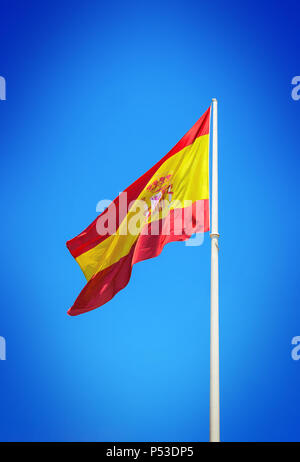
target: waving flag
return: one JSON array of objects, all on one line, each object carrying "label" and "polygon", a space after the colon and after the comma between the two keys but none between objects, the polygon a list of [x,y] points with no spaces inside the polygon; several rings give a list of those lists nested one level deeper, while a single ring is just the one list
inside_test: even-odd
[{"label": "waving flag", "polygon": [[133,265],[140,261],[158,256],[166,243],[173,241],[182,241],[190,238],[193,233],[209,231],[209,179],[208,168],[210,107],[195,124],[171,150],[157,163],[116,198],[103,213],[98,216],[81,234],[67,242],[67,247],[80,266],[88,282],[79,295],[74,304],[67,313],[71,315],[77,315],[94,309],[101,306],[113,298],[115,294],[128,284]]}]

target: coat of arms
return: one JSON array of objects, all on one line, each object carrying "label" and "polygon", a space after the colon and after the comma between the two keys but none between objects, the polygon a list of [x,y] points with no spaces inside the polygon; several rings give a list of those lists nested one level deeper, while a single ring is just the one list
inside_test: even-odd
[{"label": "coat of arms", "polygon": [[161,206],[165,206],[167,201],[171,203],[173,194],[172,187],[173,186],[170,182],[172,175],[166,175],[168,176],[162,177],[158,180],[156,180],[146,188],[150,191],[154,193],[150,200],[150,204],[144,214],[147,219],[161,208]]}]

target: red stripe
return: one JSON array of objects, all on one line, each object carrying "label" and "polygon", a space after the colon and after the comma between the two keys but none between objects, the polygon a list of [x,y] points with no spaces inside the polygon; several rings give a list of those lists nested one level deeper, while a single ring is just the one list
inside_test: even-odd
[{"label": "red stripe", "polygon": [[[181,209],[171,210],[170,215],[170,232],[168,235],[164,234],[167,222],[166,218],[159,221],[158,225],[161,232],[157,235],[150,234],[151,222],[143,231],[136,242],[132,247],[128,255],[122,258],[117,262],[109,267],[93,276],[79,295],[74,304],[69,310],[68,314],[73,316],[90,311],[105,304],[127,285],[130,279],[133,265],[138,262],[158,256],[162,251],[164,246],[168,243],[174,241],[183,241],[189,239],[194,232],[205,232],[209,230],[209,199],[195,202],[191,207],[184,209],[184,217],[188,216],[189,211],[191,218],[188,228],[184,225]],[[201,214],[197,213],[198,222],[196,224],[196,210],[197,206],[202,212]]]},{"label": "red stripe", "polygon": [[207,110],[194,125],[172,149],[158,162],[149,170],[126,189],[123,193],[118,196],[108,208],[100,215],[80,234],[67,242],[67,246],[74,258],[86,252],[107,238],[110,234],[104,235],[99,235],[97,231],[97,223],[99,219],[106,221],[106,215],[114,205],[116,208],[116,226],[119,227],[120,222],[122,222],[126,215],[126,208],[125,206],[123,215],[119,216],[119,204],[121,196],[126,192],[127,194],[127,206],[138,197],[160,166],[168,159],[186,147],[190,145],[200,136],[209,134],[210,110],[210,106]]}]

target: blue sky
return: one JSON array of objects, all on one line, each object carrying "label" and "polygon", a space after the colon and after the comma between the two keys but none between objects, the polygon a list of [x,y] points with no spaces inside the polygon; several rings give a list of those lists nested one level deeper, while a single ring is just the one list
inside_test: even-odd
[{"label": "blue sky", "polygon": [[2,245],[0,335],[6,338],[7,360],[1,362],[0,441],[208,441],[209,396],[209,310],[210,240],[207,234],[202,247],[187,247],[182,243],[169,243],[160,257],[135,265],[129,286],[101,309],[71,319],[66,313],[86,281],[65,246],[65,242],[83,230],[95,218],[97,201],[113,198],[162,157],[206,110],[213,96],[219,99],[220,349],[221,367],[221,440],[226,441],[299,441],[299,397],[300,361],[291,360],[291,339],[300,334],[297,231],[299,227],[298,199],[300,102],[291,99],[291,79],[299,73],[299,4],[295,2],[212,2],[88,2],[49,1],[1,1],[1,28],[0,73],[7,81],[7,101],[0,101],[1,133],[1,237]]}]

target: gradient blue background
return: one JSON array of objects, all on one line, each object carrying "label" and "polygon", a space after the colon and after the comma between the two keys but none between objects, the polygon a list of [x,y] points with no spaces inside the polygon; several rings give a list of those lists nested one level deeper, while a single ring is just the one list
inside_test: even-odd
[{"label": "gradient blue background", "polygon": [[96,216],[95,208],[98,200],[114,197],[151,166],[174,145],[208,107],[213,96],[219,99],[220,213],[221,437],[223,441],[300,441],[299,404],[300,361],[291,360],[291,338],[300,334],[298,213],[300,101],[291,100],[291,78],[299,73],[299,3],[295,1],[275,2],[180,2],[12,1],[1,1],[0,72],[7,80],[7,101],[0,101],[1,133],[1,295],[0,334],[7,340],[7,361],[0,361],[0,441],[208,441],[209,383],[209,308],[210,240],[207,234],[203,247],[192,248],[176,242],[167,246],[160,257],[135,265],[130,285],[103,308],[71,319],[66,313],[86,281],[65,246],[65,242],[83,230]]}]

